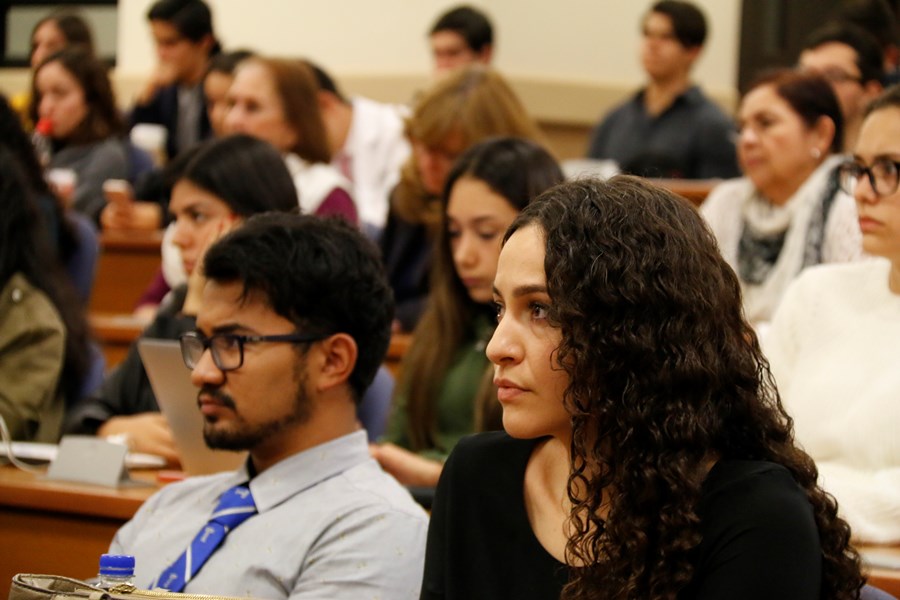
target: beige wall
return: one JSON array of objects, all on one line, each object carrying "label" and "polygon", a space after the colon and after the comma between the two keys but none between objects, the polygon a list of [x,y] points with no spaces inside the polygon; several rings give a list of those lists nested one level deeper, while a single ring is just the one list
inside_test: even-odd
[{"label": "beige wall", "polygon": [[[214,10],[216,28],[226,47],[246,46],[264,53],[310,57],[334,72],[351,91],[363,91],[388,100],[405,101],[410,91],[424,82],[430,67],[425,34],[436,15],[455,2],[444,0],[252,0],[208,0]],[[493,19],[497,32],[497,67],[532,94],[542,88],[552,93],[535,95],[536,112],[548,118],[565,122],[595,121],[599,113],[598,102],[602,105],[639,85],[643,77],[637,57],[639,22],[650,2],[626,0],[559,0],[555,2],[519,0],[475,0]],[[726,104],[731,103],[736,79],[740,1],[736,0],[696,0],[706,11],[713,32],[696,70],[696,79]],[[128,78],[146,73],[153,64],[153,50],[143,15],[153,0],[120,0],[119,73]]]},{"label": "beige wall", "polygon": [[[607,109],[641,84],[643,77],[637,57],[640,19],[651,2],[626,0],[559,0],[555,2],[528,0],[470,0],[491,15],[497,32],[496,67],[509,77],[530,110],[545,124],[563,127],[576,138]],[[430,64],[425,33],[438,13],[457,2],[442,0],[207,0],[214,10],[216,31],[227,48],[246,47],[268,54],[311,57],[335,74],[347,91],[387,101],[404,102],[427,82]],[[734,104],[739,36],[740,0],[695,0],[706,12],[712,31],[694,77],[728,110]],[[154,65],[154,53],[144,14],[153,0],[119,0],[118,64],[115,77],[121,103],[126,106],[140,81]],[[8,92],[25,88],[29,79],[26,71],[0,73],[0,88]],[[582,141],[575,139],[573,149]]]}]

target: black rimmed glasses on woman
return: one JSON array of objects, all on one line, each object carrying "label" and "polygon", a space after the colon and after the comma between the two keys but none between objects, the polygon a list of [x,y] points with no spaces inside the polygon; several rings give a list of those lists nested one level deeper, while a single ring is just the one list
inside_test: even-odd
[{"label": "black rimmed glasses on woman", "polygon": [[838,170],[840,188],[849,194],[853,196],[861,176],[866,176],[876,196],[882,197],[893,194],[898,189],[898,175],[900,175],[900,162],[884,158],[879,158],[874,161],[871,166],[866,166],[860,162],[853,160],[841,164]]},{"label": "black rimmed glasses on woman", "polygon": [[327,335],[297,333],[274,335],[244,335],[229,333],[217,333],[209,337],[197,332],[189,332],[180,336],[179,340],[183,359],[186,367],[193,370],[203,354],[208,348],[211,352],[213,361],[217,368],[224,372],[240,368],[243,364],[244,352],[244,345],[252,343],[306,343],[324,339]]}]

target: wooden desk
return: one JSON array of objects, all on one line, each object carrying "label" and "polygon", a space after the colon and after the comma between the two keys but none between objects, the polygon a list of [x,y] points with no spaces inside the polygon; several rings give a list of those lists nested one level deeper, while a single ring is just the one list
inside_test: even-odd
[{"label": "wooden desk", "polygon": [[138,338],[145,327],[146,323],[134,318],[131,314],[89,313],[88,319],[92,334],[100,346],[105,358],[107,372],[119,364],[125,357],[132,343]]},{"label": "wooden desk", "polygon": [[149,231],[115,232],[105,231],[100,234],[100,252],[95,280],[91,295],[90,310],[100,312],[131,313],[138,299],[152,280],[161,264],[161,244],[163,235],[163,231]]},{"label": "wooden desk", "polygon": [[155,484],[146,487],[114,489],[46,480],[40,476],[5,465],[0,467],[0,571],[0,585],[7,586],[14,574],[21,572],[58,574],[80,578],[96,577],[99,556],[108,550],[109,544],[118,528],[132,516],[145,499],[158,489],[155,483],[155,471],[135,472],[132,477]]},{"label": "wooden desk", "polygon": [[701,205],[712,189],[723,180],[717,179],[696,180],[680,179],[672,179],[652,178],[649,181],[687,199],[698,208]]},{"label": "wooden desk", "polygon": [[[864,570],[868,575],[868,583],[900,598],[900,568],[895,569],[891,568],[869,568],[864,566]],[[900,546],[870,546],[862,545],[857,548],[865,561],[866,553],[869,552],[875,553],[889,557],[900,564]]]},{"label": "wooden desk", "polygon": [[393,333],[391,339],[390,344],[383,363],[397,380],[399,374],[403,358],[411,343],[412,335],[405,333]]}]

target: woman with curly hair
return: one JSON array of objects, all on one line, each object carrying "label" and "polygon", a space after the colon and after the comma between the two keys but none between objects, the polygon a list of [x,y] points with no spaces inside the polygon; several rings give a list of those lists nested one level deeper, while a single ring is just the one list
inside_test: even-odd
[{"label": "woman with curly hair", "polygon": [[742,316],[740,284],[698,214],[676,196],[631,177],[621,176],[605,182],[585,180],[554,187],[527,207],[508,230],[493,287],[499,323],[486,352],[493,363],[506,432],[483,434],[461,441],[447,462],[436,495],[429,536],[422,598],[549,598],[788,599],[856,599],[863,583],[857,553],[849,546],[850,528],[837,515],[835,501],[818,487],[815,463],[794,444],[789,416],[784,411],[753,329]]}]

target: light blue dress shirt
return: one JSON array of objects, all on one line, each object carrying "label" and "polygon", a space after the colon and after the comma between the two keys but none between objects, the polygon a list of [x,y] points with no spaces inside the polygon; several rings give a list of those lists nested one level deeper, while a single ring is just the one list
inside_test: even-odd
[{"label": "light blue dress shirt", "polygon": [[[336,600],[345,598],[349,600],[418,598],[421,584],[428,517],[404,488],[382,470],[370,456],[365,431],[358,431],[287,458],[254,477],[249,484],[259,512],[234,530],[186,587],[184,592],[275,599],[280,598]],[[118,530],[109,551],[136,556],[136,586],[145,587],[182,553],[216,506],[218,498],[227,489],[249,479],[246,466],[237,471],[193,478],[163,488],[143,505],[133,519]]]}]

